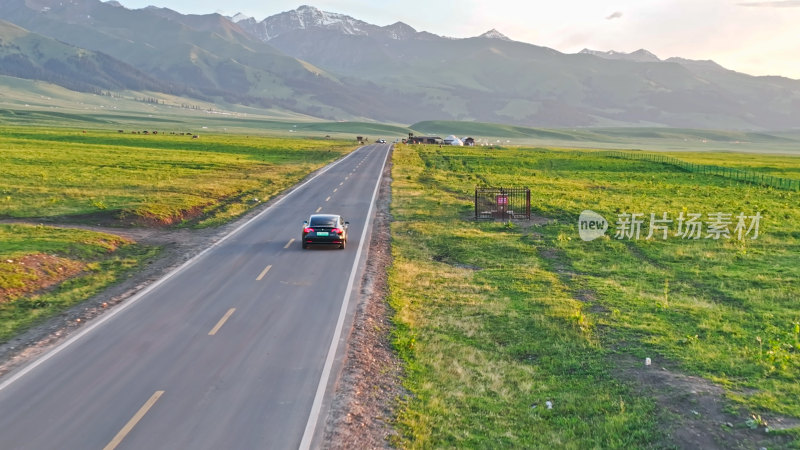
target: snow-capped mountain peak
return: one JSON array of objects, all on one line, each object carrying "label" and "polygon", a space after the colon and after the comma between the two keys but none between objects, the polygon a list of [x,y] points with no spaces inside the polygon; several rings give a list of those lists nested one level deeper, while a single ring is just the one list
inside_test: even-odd
[{"label": "snow-capped mountain peak", "polygon": [[583,49],[579,54],[588,54],[607,59],[622,60],[641,62],[657,62],[661,60],[654,54],[644,49],[640,49],[636,51],[629,53],[620,52],[612,50],[606,52],[588,49]]},{"label": "snow-capped mountain peak", "polygon": [[318,28],[338,31],[344,34],[355,35],[363,35],[368,33],[366,29],[371,26],[366,23],[342,14],[326,12],[311,6],[304,5],[293,11],[290,11],[264,19],[268,32],[271,28],[273,31],[269,33],[272,38],[283,32],[293,29],[301,29]]},{"label": "snow-capped mountain peak", "polygon": [[[294,10],[287,11],[268,17],[259,23],[254,20],[243,20],[236,22],[247,31],[264,41],[269,41],[283,34],[301,30],[317,30],[332,31],[340,34],[351,35],[368,35],[382,29],[380,27],[364,22],[343,14],[326,12],[312,6],[304,5]],[[398,36],[403,35],[405,30],[398,30]]]},{"label": "snow-capped mountain peak", "polygon": [[492,29],[488,31],[479,36],[480,37],[482,38],[497,39],[509,41],[511,40],[506,36],[497,30],[496,29]]},{"label": "snow-capped mountain peak", "polygon": [[250,17],[252,16],[248,16],[240,12],[229,18],[232,22],[237,23],[244,21],[248,21],[254,18]]}]

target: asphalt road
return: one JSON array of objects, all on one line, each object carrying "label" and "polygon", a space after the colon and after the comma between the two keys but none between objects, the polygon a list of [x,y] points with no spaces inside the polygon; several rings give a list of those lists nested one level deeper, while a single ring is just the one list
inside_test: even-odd
[{"label": "asphalt road", "polygon": [[[368,242],[371,206],[390,145],[373,145],[360,148],[294,191],[240,229],[145,292],[108,313],[77,336],[33,364],[0,380],[0,444],[1,449],[289,449],[313,443],[317,413],[326,403],[323,395],[338,343],[337,323],[342,323],[357,269],[363,261],[362,240]],[[350,223],[347,249],[302,249],[299,240],[303,221],[314,211],[342,214]]]}]

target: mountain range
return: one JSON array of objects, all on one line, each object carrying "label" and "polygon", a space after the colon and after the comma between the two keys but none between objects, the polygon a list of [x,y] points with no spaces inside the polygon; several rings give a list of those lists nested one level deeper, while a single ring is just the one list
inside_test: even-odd
[{"label": "mountain range", "polygon": [[549,48],[513,41],[494,29],[474,38],[456,39],[417,30],[401,22],[381,27],[347,16],[304,6],[259,20],[241,15],[186,15],[164,8],[127,9],[118,3],[95,0],[0,0],[0,74],[48,81],[72,89],[91,92],[101,90],[156,91],[220,102],[286,110],[329,120],[370,120],[408,124],[424,120],[454,120],[492,122],[544,127],[609,126],[661,126],[736,129],[800,129],[800,81],[781,77],[757,77],[728,70],[711,61],[697,61],[678,58],[661,59],[646,50],[626,53],[585,50],[577,54],[565,54]]}]

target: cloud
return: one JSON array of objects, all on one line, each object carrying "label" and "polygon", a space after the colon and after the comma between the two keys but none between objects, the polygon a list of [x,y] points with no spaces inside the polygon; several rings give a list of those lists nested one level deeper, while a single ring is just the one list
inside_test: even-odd
[{"label": "cloud", "polygon": [[779,1],[753,2],[745,2],[737,4],[740,6],[753,7],[781,8],[790,7],[800,7],[800,0],[783,0]]},{"label": "cloud", "polygon": [[606,17],[606,20],[610,20],[617,19],[621,18],[623,15],[623,13],[619,11],[617,11]]}]

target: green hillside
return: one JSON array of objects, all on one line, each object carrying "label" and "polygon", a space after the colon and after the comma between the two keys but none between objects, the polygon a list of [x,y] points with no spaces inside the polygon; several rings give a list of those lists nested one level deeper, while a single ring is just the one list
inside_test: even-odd
[{"label": "green hillside", "polygon": [[628,127],[608,128],[534,128],[500,124],[458,121],[422,121],[410,126],[414,133],[420,135],[436,135],[444,137],[452,134],[461,137],[474,137],[478,144],[504,145],[559,145],[564,147],[579,148],[587,147],[633,149],[648,148],[658,150],[726,151],[769,153],[800,154],[800,132],[783,132],[777,133],[694,129],[686,128],[647,127],[635,128]]},{"label": "green hillside", "polygon": [[581,133],[574,131],[566,131],[562,130],[533,128],[509,125],[475,122],[453,121],[422,121],[409,126],[418,134],[425,135],[439,135],[446,136],[452,134],[463,137],[467,136],[492,138],[492,137],[508,139],[543,138],[574,141],[586,140],[582,137],[587,137],[592,133]]},{"label": "green hillside", "polygon": [[121,129],[127,132],[135,130],[159,130],[168,132],[266,134],[299,137],[330,137],[352,140],[357,136],[364,136],[372,140],[380,138],[401,138],[409,132],[408,128],[396,125],[366,122],[329,122],[284,110],[250,107],[232,104],[218,104],[153,92],[117,92],[114,97],[72,91],[49,83],[27,80],[0,75],[0,125],[27,125],[115,130]]},{"label": "green hillside", "polygon": [[358,122],[318,122],[316,123],[304,123],[296,126],[297,132],[306,131],[313,131],[331,133],[360,135],[371,139],[384,138],[384,139],[405,137],[409,133],[410,129],[402,126],[376,123]]},{"label": "green hillside", "polygon": [[82,92],[100,92],[104,90],[155,90],[165,92],[179,92],[173,86],[153,78],[130,65],[124,63],[105,54],[91,51],[31,32],[8,22],[0,20],[0,74],[29,79],[43,80]]}]

